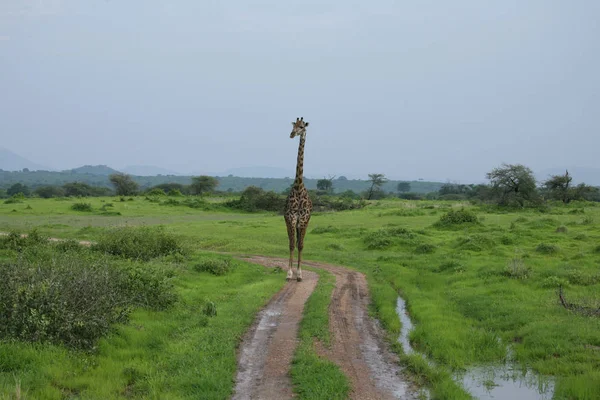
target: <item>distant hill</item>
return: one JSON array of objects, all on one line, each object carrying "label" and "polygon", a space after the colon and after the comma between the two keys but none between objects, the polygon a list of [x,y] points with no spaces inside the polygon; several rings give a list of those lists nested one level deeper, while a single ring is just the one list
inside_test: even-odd
[{"label": "distant hill", "polygon": [[63,172],[78,174],[86,174],[93,175],[106,176],[110,175],[114,173],[118,173],[121,171],[118,171],[105,165],[94,165],[96,166],[88,165],[84,165],[84,166],[64,171]]},{"label": "distant hill", "polygon": [[133,165],[122,168],[122,172],[133,175],[140,176],[146,176],[169,175],[181,175],[183,174],[163,168],[155,166],[147,165]]},{"label": "distant hill", "polygon": [[6,171],[20,171],[26,168],[32,171],[41,170],[49,170],[49,168],[33,162],[7,149],[0,147],[0,169]]},{"label": "distant hill", "polygon": [[567,169],[573,178],[573,184],[585,183],[594,186],[600,186],[600,168],[586,167],[561,167],[559,168],[544,169],[535,175],[539,182],[543,182],[553,175],[564,175]]},{"label": "distant hill", "polygon": [[265,166],[253,166],[251,167],[234,168],[226,171],[221,176],[227,176],[231,175],[237,177],[260,178],[278,178],[295,177],[295,170],[287,170],[282,168],[278,168]]}]

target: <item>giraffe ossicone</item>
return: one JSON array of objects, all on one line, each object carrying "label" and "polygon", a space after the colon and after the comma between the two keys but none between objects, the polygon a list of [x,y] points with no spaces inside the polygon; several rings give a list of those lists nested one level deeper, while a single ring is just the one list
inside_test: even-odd
[{"label": "giraffe ossicone", "polygon": [[286,224],[289,241],[289,266],[287,276],[287,280],[293,279],[293,261],[294,251],[297,246],[298,249],[298,255],[296,275],[297,282],[302,280],[302,271],[301,267],[302,257],[302,251],[304,247],[304,239],[312,211],[312,203],[303,182],[304,149],[306,136],[306,129],[309,124],[301,117],[292,122],[293,128],[289,138],[300,137],[296,169],[296,176],[285,205],[284,217]]}]

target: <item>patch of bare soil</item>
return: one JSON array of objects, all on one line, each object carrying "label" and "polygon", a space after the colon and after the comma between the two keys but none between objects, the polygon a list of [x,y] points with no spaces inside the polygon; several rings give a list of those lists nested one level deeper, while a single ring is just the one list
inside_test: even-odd
[{"label": "patch of bare soil", "polygon": [[[318,275],[309,271],[303,271],[303,282],[293,280],[287,283],[269,302],[263,310],[259,312],[254,324],[246,334],[242,342],[239,354],[234,400],[249,399],[269,399],[278,400],[292,398],[293,394],[291,380],[289,374],[292,358],[298,342],[297,336],[299,323],[302,318],[305,303],[316,286],[318,279]],[[250,257],[243,260],[270,267],[286,267],[287,261],[276,260],[263,257]]]},{"label": "patch of bare soil", "polygon": [[[330,349],[318,345],[319,354],[337,364],[349,379],[352,387],[351,398],[363,400],[378,399],[417,399],[416,390],[405,377],[400,367],[398,358],[389,348],[384,339],[384,333],[377,321],[369,317],[367,309],[370,301],[366,279],[363,274],[343,267],[313,262],[304,262],[308,266],[325,269],[335,275],[336,283],[329,309],[332,345]],[[255,323],[245,337],[240,351],[239,368],[234,399],[285,399],[293,397],[291,385],[288,374],[296,343],[296,336],[304,305],[317,283],[317,275],[304,270],[305,282],[289,282],[259,314]],[[244,260],[267,266],[287,268],[287,260],[283,259],[255,256]]]}]

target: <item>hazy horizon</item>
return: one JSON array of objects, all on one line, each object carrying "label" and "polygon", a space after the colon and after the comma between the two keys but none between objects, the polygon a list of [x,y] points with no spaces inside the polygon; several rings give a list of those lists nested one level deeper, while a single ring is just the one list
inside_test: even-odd
[{"label": "hazy horizon", "polygon": [[152,165],[182,173],[197,171],[218,172],[260,165],[294,172],[298,142],[289,138],[292,120],[301,115],[311,123],[307,135],[305,170],[307,176],[386,174],[389,178],[464,181],[483,181],[486,172],[504,162],[525,164],[537,172],[563,166],[600,168],[596,150],[599,144],[600,74],[600,25],[600,3],[546,1],[485,3],[474,1],[401,3],[389,1],[363,2],[233,2],[176,2],[142,1],[6,0],[0,4],[0,109],[0,145],[34,162],[60,170],[84,165],[105,164],[118,169],[130,165]]}]

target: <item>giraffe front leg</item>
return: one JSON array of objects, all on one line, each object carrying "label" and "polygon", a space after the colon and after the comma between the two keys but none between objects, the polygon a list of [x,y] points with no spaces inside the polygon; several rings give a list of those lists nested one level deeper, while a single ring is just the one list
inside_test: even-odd
[{"label": "giraffe front leg", "polygon": [[296,227],[295,229],[296,220],[292,218],[285,218],[288,233],[289,241],[289,248],[290,252],[288,270],[286,279],[289,280],[293,279],[293,256],[295,247],[296,239],[295,235],[296,233]]}]

